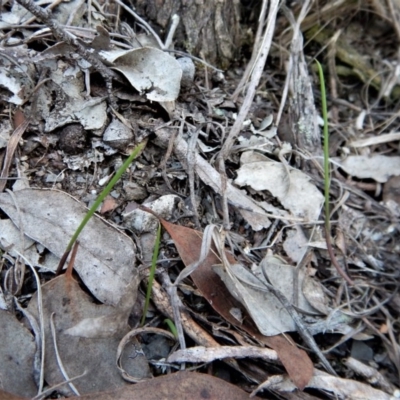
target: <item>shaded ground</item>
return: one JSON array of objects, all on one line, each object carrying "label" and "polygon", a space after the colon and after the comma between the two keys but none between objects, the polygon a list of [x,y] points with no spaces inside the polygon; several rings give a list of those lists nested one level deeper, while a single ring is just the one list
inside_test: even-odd
[{"label": "shaded ground", "polygon": [[[135,382],[186,368],[220,377],[249,392],[266,380],[261,397],[297,399],[325,398],[390,399],[398,386],[400,367],[399,344],[398,246],[400,191],[398,50],[400,38],[400,9],[397,2],[316,2],[306,10],[295,4],[274,13],[274,2],[265,13],[265,26],[257,37],[256,24],[263,5],[253,2],[242,4],[242,40],[231,66],[224,72],[195,60],[195,75],[190,72],[193,65],[188,59],[177,64],[173,53],[164,59],[145,26],[128,24],[133,17],[124,9],[118,15],[114,4],[95,5],[91,13],[71,2],[55,8],[55,19],[95,51],[138,48],[137,42],[153,48],[149,53],[114,55],[100,53],[114,69],[112,98],[106,89],[107,71],[91,70],[73,46],[58,46],[53,34],[35,21],[27,22],[24,8],[6,3],[3,16],[0,81],[3,108],[0,137],[2,169],[0,207],[2,262],[0,308],[25,324],[30,353],[26,375],[28,391],[4,383],[6,391],[32,397],[40,380],[50,387],[67,379],[58,370],[56,356],[47,356],[43,377],[39,378],[41,330],[27,321],[40,319],[37,309],[37,282],[28,264],[35,266],[42,284],[46,338],[52,336],[49,319],[52,312],[59,316],[60,349],[71,378],[80,374],[86,348],[96,364],[116,370],[96,379],[90,374],[75,381],[82,394],[125,386],[126,379]],[[99,214],[113,226],[98,221],[82,235],[75,266],[77,287],[69,274],[54,278],[58,260],[86,210],[52,194],[28,190],[33,188],[62,190],[89,207],[138,143],[144,148],[103,202]],[[137,208],[137,203],[147,206],[164,219],[152,300],[145,320],[147,331],[130,334],[123,363],[123,380],[112,355],[101,361],[94,354],[115,354],[120,340],[130,329],[139,327],[158,224],[157,218]],[[315,58],[322,64],[326,79],[329,118],[330,226],[327,233],[324,212],[324,185],[321,95]],[[176,344],[165,317],[182,330]],[[129,251],[125,259],[116,259],[117,243]],[[75,390],[65,385],[58,392],[70,395]],[[46,339],[46,354],[54,352],[54,345]],[[190,266],[198,268],[182,277],[181,270]],[[185,64],[183,81],[174,74]],[[289,304],[279,301],[279,292],[286,295]],[[177,50],[184,51],[180,38],[178,29]],[[15,224],[18,228],[13,238],[7,236]],[[263,54],[268,55],[264,68]]]}]

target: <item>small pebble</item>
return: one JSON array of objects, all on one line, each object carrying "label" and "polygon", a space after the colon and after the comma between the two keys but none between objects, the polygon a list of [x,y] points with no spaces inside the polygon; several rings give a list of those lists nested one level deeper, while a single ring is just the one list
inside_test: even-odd
[{"label": "small pebble", "polygon": [[84,150],[87,142],[87,136],[86,132],[83,127],[79,124],[70,124],[60,129],[58,133],[59,135],[59,148],[66,153],[73,155],[79,153]]},{"label": "small pebble", "polygon": [[119,150],[125,150],[128,145],[132,142],[133,138],[133,134],[132,129],[130,129],[118,120],[114,119],[109,125],[106,129],[103,136],[103,140],[105,144]]}]

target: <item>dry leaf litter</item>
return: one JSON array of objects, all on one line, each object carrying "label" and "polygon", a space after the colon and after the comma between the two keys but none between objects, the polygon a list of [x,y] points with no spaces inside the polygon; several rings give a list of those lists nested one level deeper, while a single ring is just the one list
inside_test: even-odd
[{"label": "dry leaf litter", "polygon": [[[2,110],[0,125],[0,255],[0,399],[77,395],[87,399],[130,398],[208,398],[367,399],[392,399],[400,397],[399,298],[398,292],[400,191],[398,46],[400,39],[400,5],[394,1],[280,2],[276,0],[252,2],[211,2],[184,8],[174,16],[167,4],[157,16],[140,0],[133,6],[120,2],[75,1],[50,4],[47,9],[28,0],[4,3],[0,24],[0,91]],[[54,276],[68,242],[91,205],[138,143],[145,146],[80,235],[76,256],[68,259],[69,272]],[[315,57],[324,65],[328,94],[330,142],[330,232],[325,231],[321,99]],[[163,227],[155,280],[144,327],[139,327],[158,225]],[[210,11],[216,21],[211,30],[187,23],[196,6],[199,20]],[[242,14],[242,37],[227,34],[230,26],[224,16]],[[169,329],[165,318],[175,322],[176,337]],[[200,36],[213,33],[216,43]]]}]

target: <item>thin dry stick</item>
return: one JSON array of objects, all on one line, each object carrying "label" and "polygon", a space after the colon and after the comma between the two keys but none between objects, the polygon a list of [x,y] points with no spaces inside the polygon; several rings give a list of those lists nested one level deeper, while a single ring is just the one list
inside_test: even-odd
[{"label": "thin dry stick", "polygon": [[[288,312],[294,321],[298,329],[299,334],[312,351],[314,351],[327,371],[333,375],[337,376],[335,371],[317,345],[313,337],[303,322],[297,311],[283,293],[272,285],[269,282],[267,274],[265,270],[266,266],[263,262],[260,266],[265,279],[264,282],[254,275],[257,280],[279,300]],[[227,273],[230,275],[231,279],[239,279],[231,271],[229,262],[223,249],[225,231],[218,235],[214,228],[214,233],[213,237],[214,243]]]},{"label": "thin dry stick", "polygon": [[337,271],[346,281],[350,286],[354,286],[354,282],[353,281],[346,273],[340,265],[337,260],[332,246],[330,234],[329,230],[325,227],[326,238],[327,250],[329,255],[331,259],[332,264],[333,264]]},{"label": "thin dry stick", "polygon": [[386,3],[389,9],[391,17],[392,17],[392,21],[391,21],[394,26],[394,27],[399,40],[400,38],[400,25],[398,19],[396,10],[394,8],[393,1],[391,0],[386,0]]},{"label": "thin dry stick", "polygon": [[77,13],[81,8],[84,4],[86,1],[87,0],[80,0],[79,3],[75,3],[74,6],[74,7],[70,13],[66,22],[66,25],[72,25]]},{"label": "thin dry stick", "polygon": [[258,57],[254,65],[253,71],[246,95],[242,106],[235,122],[222,148],[218,158],[218,166],[222,176],[222,199],[224,222],[224,228],[228,231],[230,228],[229,223],[228,204],[227,193],[226,195],[227,179],[224,162],[228,157],[234,143],[241,130],[254,98],[256,91],[258,85],[263,72],[271,44],[275,26],[277,13],[279,8],[280,2],[279,0],[271,0],[269,9],[268,20],[264,35],[263,40],[260,46]]},{"label": "thin dry stick", "polygon": [[[169,143],[166,151],[159,165],[159,167],[161,170],[161,174],[169,190],[173,193],[180,194],[175,190],[173,189],[171,184],[167,175],[166,166],[169,159],[172,153],[174,144],[177,137],[179,133],[175,129],[171,134],[171,139]],[[183,123],[182,121],[181,126]]]},{"label": "thin dry stick", "polygon": [[[64,1],[62,0],[56,0],[54,1],[46,7],[46,10],[52,10]],[[25,25],[29,25],[36,21],[37,16],[33,16],[25,22]]]},{"label": "thin dry stick", "polygon": [[200,229],[201,227],[200,221],[197,209],[197,205],[195,193],[195,174],[196,152],[196,148],[199,131],[202,125],[200,125],[195,131],[191,133],[191,136],[188,145],[188,153],[187,157],[188,173],[190,196],[194,221],[197,229]]},{"label": "thin dry stick", "polygon": [[[313,252],[311,251],[311,247],[307,246],[300,260],[297,264],[294,270],[293,277],[293,299],[292,301],[294,306],[297,307],[299,306],[299,275],[300,271],[310,263],[313,256]],[[314,228],[315,230],[315,225]]]},{"label": "thin dry stick", "polygon": [[44,374],[45,352],[45,332],[44,321],[43,298],[42,289],[40,279],[38,274],[28,259],[27,259],[21,254],[17,250],[13,249],[25,262],[31,269],[36,281],[37,287],[37,300],[38,314],[40,333],[41,346],[40,351],[41,355],[40,362],[41,366],[40,367],[40,374],[39,381],[38,394],[42,393],[44,382]]},{"label": "thin dry stick", "polygon": [[[14,297],[14,302],[17,310],[24,316],[25,320],[29,322],[30,327],[33,332],[33,334],[36,346],[36,350],[34,355],[33,366],[33,370],[32,375],[35,381],[36,385],[40,388],[43,388],[42,378],[40,377],[44,376],[44,366],[41,361],[43,359],[42,354],[42,337],[40,328],[38,323],[36,319],[27,309],[22,307],[18,301],[16,297]],[[42,393],[40,389],[39,389],[39,393]]]},{"label": "thin dry stick", "polygon": [[175,14],[171,16],[172,23],[168,33],[164,46],[165,46],[165,49],[169,49],[171,47],[175,32],[179,24],[180,20],[180,19],[179,15]]},{"label": "thin dry stick", "polygon": [[80,396],[80,394],[78,390],[72,382],[68,375],[68,374],[64,366],[60,356],[57,343],[56,330],[54,322],[54,319],[55,313],[53,312],[50,317],[50,324],[53,341],[53,344],[55,351],[58,366],[63,376],[68,383],[69,386],[74,393],[75,395]]},{"label": "thin dry stick", "polygon": [[219,69],[211,64],[210,64],[203,59],[204,58],[199,58],[188,53],[173,49],[164,49],[165,52],[168,52],[179,55],[183,57],[188,57],[195,61],[196,61],[206,66],[207,67],[212,69],[217,72],[223,73],[224,71],[220,69]]},{"label": "thin dry stick", "polygon": [[165,271],[160,272],[160,277],[162,280],[163,286],[167,292],[170,297],[171,305],[173,312],[173,320],[174,320],[178,335],[178,338],[181,349],[186,349],[186,343],[184,335],[182,322],[181,317],[180,310],[183,306],[183,305],[177,294],[177,287],[171,283],[168,273]]},{"label": "thin dry stick", "polygon": [[[25,241],[24,228],[24,224],[21,211],[17,200],[14,193],[10,189],[5,189],[11,198],[14,204],[15,208],[17,212],[18,220],[17,225],[19,229],[20,240],[21,248],[25,250]],[[15,264],[14,281],[17,285],[16,289],[12,291],[15,295],[19,293],[22,288],[25,276],[25,266],[24,262],[22,262],[20,257],[17,257]]]},{"label": "thin dry stick", "polygon": [[31,400],[41,400],[48,396],[58,388],[64,385],[74,381],[83,377],[87,374],[87,371],[86,370],[83,374],[76,376],[67,381],[62,382],[48,388],[39,394],[34,397],[31,398]]},{"label": "thin dry stick", "polygon": [[264,34],[263,41],[261,45],[258,59],[255,63],[252,75],[244,101],[236,120],[221,150],[220,157],[221,159],[225,160],[228,156],[236,138],[239,135],[252,103],[260,80],[263,72],[271,44],[275,26],[277,13],[279,8],[280,2],[279,0],[272,0],[270,4],[267,27]]},{"label": "thin dry stick", "polygon": [[[187,310],[182,307],[179,310],[182,325],[187,335],[198,344],[207,347],[219,347],[220,345],[214,338],[195,322]],[[157,308],[165,315],[170,318],[174,318],[170,298],[166,294],[159,283],[155,280],[153,283],[152,292],[152,298]],[[223,360],[227,364],[236,370],[243,372],[235,359],[228,358]],[[250,376],[249,379],[254,380]]]},{"label": "thin dry stick", "polygon": [[267,12],[268,1],[263,0],[262,6],[259,17],[258,22],[258,26],[254,42],[252,55],[250,60],[242,77],[235,91],[232,96],[232,100],[236,101],[240,93],[246,85],[251,74],[258,55],[261,42],[263,29],[265,21],[266,12]]},{"label": "thin dry stick", "polygon": [[57,21],[51,17],[51,12],[38,6],[31,0],[16,0],[19,4],[27,9],[49,27],[57,40],[62,41],[73,47],[78,54],[91,64],[102,76],[105,80],[110,102],[112,107],[117,108],[113,105],[112,86],[112,78],[117,75],[110,69],[104,65],[100,59],[95,56],[92,52],[83,45],[74,37],[65,31]]},{"label": "thin dry stick", "polygon": [[161,49],[164,51],[165,47],[159,36],[157,34],[145,20],[143,19],[130,8],[121,1],[119,0],[114,0],[115,2],[123,8],[129,13],[141,24],[151,33],[156,40]]}]

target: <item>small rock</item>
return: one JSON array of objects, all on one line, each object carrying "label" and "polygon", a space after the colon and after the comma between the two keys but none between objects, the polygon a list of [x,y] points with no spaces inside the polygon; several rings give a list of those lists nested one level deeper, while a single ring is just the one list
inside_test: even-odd
[{"label": "small rock", "polygon": [[181,85],[185,87],[185,86],[189,86],[193,81],[195,73],[195,66],[191,58],[187,57],[183,57],[178,59],[177,60],[180,65],[182,70],[182,74]]},{"label": "small rock", "polygon": [[132,201],[142,200],[146,198],[147,198],[148,194],[146,189],[142,186],[141,186],[134,182],[124,181],[123,183],[123,187],[125,192],[125,196],[127,200]]},{"label": "small rock", "polygon": [[169,354],[171,347],[171,343],[167,338],[160,336],[156,337],[147,344],[142,346],[143,352],[145,353],[147,360],[156,360],[166,358]]},{"label": "small rock", "polygon": [[64,127],[59,130],[59,148],[68,154],[76,154],[80,152],[85,148],[86,144],[86,139],[87,137],[85,129],[79,124],[71,124]]},{"label": "small rock", "polygon": [[119,150],[125,150],[127,146],[131,143],[133,138],[133,134],[132,130],[118,120],[114,119],[109,125],[105,131],[103,136],[103,140],[105,144]]}]

